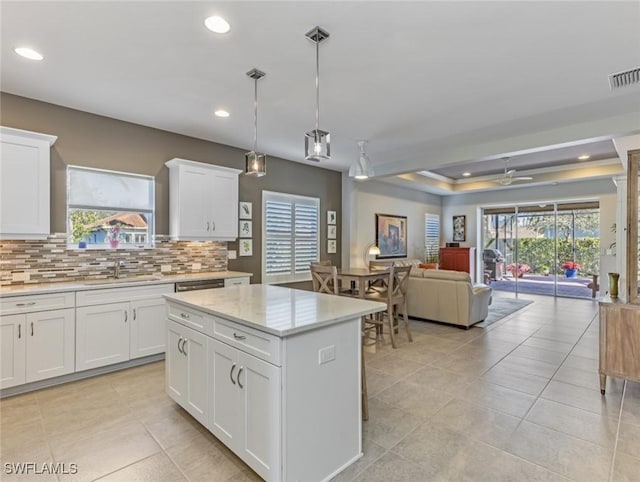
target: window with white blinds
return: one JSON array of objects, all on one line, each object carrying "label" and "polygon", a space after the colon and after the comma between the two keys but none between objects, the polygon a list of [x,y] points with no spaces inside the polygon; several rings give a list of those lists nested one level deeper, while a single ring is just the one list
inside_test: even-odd
[{"label": "window with white blinds", "polygon": [[311,279],[309,266],[310,262],[319,260],[319,199],[282,193],[263,191],[263,269],[262,278],[264,283],[280,283],[307,280]]},{"label": "window with white blinds", "polygon": [[425,214],[425,263],[436,263],[439,259],[440,235],[440,216],[433,214]]}]

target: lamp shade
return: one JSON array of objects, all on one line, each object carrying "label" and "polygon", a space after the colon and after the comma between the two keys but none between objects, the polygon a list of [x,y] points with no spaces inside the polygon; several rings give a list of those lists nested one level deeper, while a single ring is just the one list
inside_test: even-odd
[{"label": "lamp shade", "polygon": [[305,160],[319,161],[323,159],[330,159],[330,133],[319,129],[315,129],[305,134]]},{"label": "lamp shade", "polygon": [[245,153],[246,166],[245,175],[256,177],[261,177],[266,175],[266,156],[265,154],[253,151]]},{"label": "lamp shade", "polygon": [[370,161],[365,151],[366,147],[366,141],[359,141],[358,144],[360,148],[359,158],[352,164],[349,170],[349,176],[358,180],[363,180],[373,176],[374,174],[373,168],[371,166]]}]

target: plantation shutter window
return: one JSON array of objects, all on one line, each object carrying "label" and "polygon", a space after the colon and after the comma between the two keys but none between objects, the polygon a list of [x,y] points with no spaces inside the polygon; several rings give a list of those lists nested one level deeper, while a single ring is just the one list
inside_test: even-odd
[{"label": "plantation shutter window", "polygon": [[319,259],[319,199],[282,193],[263,191],[263,283],[280,283],[310,280],[310,263]]},{"label": "plantation shutter window", "polygon": [[436,263],[439,259],[440,235],[440,219],[439,215],[429,214],[425,214],[425,263]]}]

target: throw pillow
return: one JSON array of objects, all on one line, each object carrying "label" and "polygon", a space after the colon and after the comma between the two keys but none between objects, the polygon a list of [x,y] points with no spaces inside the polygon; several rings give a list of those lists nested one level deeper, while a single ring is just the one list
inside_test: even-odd
[{"label": "throw pillow", "polygon": [[439,269],[439,267],[438,263],[421,263],[423,264],[419,264],[419,268],[424,269]]}]

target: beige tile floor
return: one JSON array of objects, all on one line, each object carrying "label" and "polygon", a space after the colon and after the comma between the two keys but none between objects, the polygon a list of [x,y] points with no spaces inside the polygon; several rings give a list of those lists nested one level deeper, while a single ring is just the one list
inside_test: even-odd
[{"label": "beige tile floor", "polygon": [[[591,301],[528,296],[536,302],[517,313],[486,328],[461,329],[432,323],[412,322],[414,342],[409,344],[401,332],[399,349],[393,350],[388,343],[367,347],[367,370],[370,400],[370,421],[363,424],[365,456],[337,477],[338,481],[640,481],[640,384],[609,379],[606,398],[600,397],[597,372],[598,340],[597,305]],[[164,394],[164,366],[162,362],[1,400],[0,458],[2,463],[23,461],[78,463],[77,476],[61,476],[57,480],[154,481],[230,481],[259,480],[253,472]],[[32,481],[56,480],[54,476],[30,476]],[[2,480],[28,480],[2,474]]]}]

